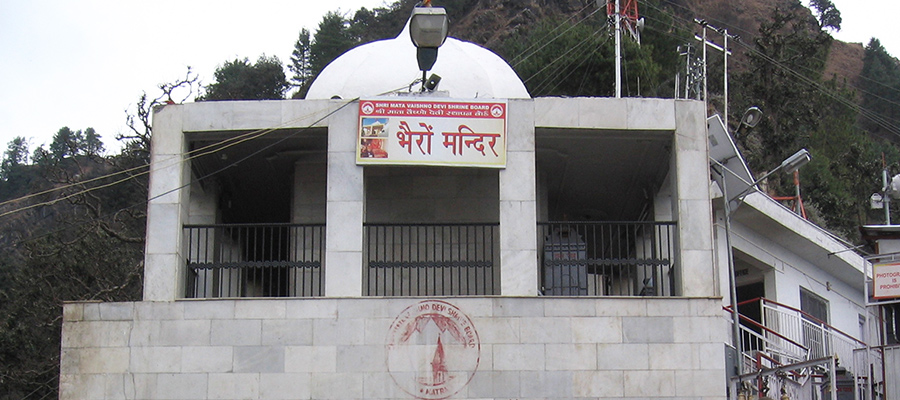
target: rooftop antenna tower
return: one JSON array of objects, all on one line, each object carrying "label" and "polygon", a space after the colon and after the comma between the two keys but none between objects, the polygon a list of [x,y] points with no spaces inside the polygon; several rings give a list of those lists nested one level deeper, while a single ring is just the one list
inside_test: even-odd
[{"label": "rooftop antenna tower", "polygon": [[617,98],[621,98],[621,31],[623,27],[628,31],[636,42],[640,45],[640,32],[643,28],[644,22],[643,18],[639,17],[637,5],[637,0],[598,0],[598,7],[601,3],[601,1],[606,3],[607,13],[609,19],[615,26],[615,96]]}]

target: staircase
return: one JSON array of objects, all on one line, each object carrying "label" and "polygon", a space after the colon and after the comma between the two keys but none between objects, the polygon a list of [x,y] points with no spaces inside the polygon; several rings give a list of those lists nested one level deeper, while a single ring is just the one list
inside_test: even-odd
[{"label": "staircase", "polygon": [[[745,380],[746,389],[756,395],[777,398],[784,392],[791,399],[810,399],[829,398],[830,374],[836,373],[838,377],[851,377],[857,389],[853,399],[883,399],[876,389],[882,387],[882,355],[879,349],[872,349],[865,343],[798,309],[763,298],[759,298],[739,303],[739,307],[752,306],[755,302],[760,308],[761,322],[740,314],[740,340],[742,351],[740,359],[743,374],[766,374],[771,376]],[[831,361],[833,356],[836,361],[833,367]],[[726,312],[731,313],[730,307],[725,307]]]}]

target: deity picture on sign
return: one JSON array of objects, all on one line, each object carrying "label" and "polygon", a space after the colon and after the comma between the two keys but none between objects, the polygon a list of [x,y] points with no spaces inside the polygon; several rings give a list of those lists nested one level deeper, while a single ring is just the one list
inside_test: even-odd
[{"label": "deity picture on sign", "polygon": [[360,130],[360,158],[387,158],[389,153],[385,150],[388,133],[387,125],[389,121],[387,118],[363,118]]}]

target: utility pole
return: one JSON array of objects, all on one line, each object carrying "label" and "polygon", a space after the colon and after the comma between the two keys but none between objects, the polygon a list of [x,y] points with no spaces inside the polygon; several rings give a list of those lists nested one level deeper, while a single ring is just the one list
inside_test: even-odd
[{"label": "utility pole", "polygon": [[724,37],[723,55],[724,57],[724,114],[723,121],[726,127],[728,127],[728,98],[729,100],[728,91],[728,57],[729,53],[728,46],[728,34],[727,29],[723,28],[722,33]]},{"label": "utility pole", "polygon": [[[702,26],[703,32],[702,37],[695,35],[695,39],[703,43],[703,94],[704,102],[708,104],[707,75],[707,46],[711,47],[722,52],[724,57],[724,112],[723,121],[726,127],[728,127],[728,101],[729,97],[728,88],[728,56],[732,53],[728,49],[728,39],[730,36],[727,29],[714,27],[710,25],[704,20],[695,19],[694,21]],[[721,46],[707,39],[707,28],[713,29],[723,35],[724,39],[724,46]]]},{"label": "utility pole", "polygon": [[614,19],[615,29],[615,73],[616,77],[615,84],[615,98],[621,98],[621,17],[620,0],[615,0],[615,15]]}]

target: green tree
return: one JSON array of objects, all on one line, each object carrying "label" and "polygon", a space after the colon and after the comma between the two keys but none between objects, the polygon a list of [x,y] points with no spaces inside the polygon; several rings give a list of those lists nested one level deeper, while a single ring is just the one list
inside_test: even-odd
[{"label": "green tree", "polygon": [[[46,203],[38,214],[34,209],[0,217],[4,230],[0,238],[0,399],[56,399],[59,385],[61,302],[74,300],[135,301],[141,297],[148,178],[141,167],[147,167],[151,132],[150,117],[154,109],[170,102],[183,101],[192,95],[198,78],[189,71],[184,79],[159,85],[162,94],[154,98],[142,93],[136,111],[126,111],[129,130],[116,136],[126,144],[120,155],[84,157],[57,163],[50,162],[51,153],[42,146],[35,150],[36,157],[48,160],[29,175],[40,175],[29,188],[31,193],[57,188],[61,190],[16,202],[11,206],[16,208],[38,202]],[[133,178],[119,184],[106,187],[121,178],[129,173]],[[92,178],[107,176],[95,182],[84,183]],[[96,191],[84,192],[87,187],[95,187]],[[92,129],[85,129],[86,139]]]},{"label": "green tree", "polygon": [[[574,16],[567,19],[545,19],[516,32],[503,41],[495,50],[510,63],[523,81],[533,97],[546,96],[612,96],[615,89],[615,47],[610,35],[611,27],[605,17]],[[676,53],[662,49],[673,49],[678,40],[671,37],[678,37],[681,32],[647,31],[639,44],[626,35],[624,42],[623,83],[623,96],[671,97],[673,85],[665,84],[668,71],[674,70],[677,61]],[[650,9],[651,13],[660,14],[660,21],[665,21],[659,8]]]},{"label": "green tree", "polygon": [[18,136],[8,143],[7,149],[3,156],[2,162],[0,162],[0,179],[8,181],[15,176],[20,168],[28,163],[28,142],[24,137]]},{"label": "green tree", "polygon": [[730,116],[729,121],[739,121],[740,112],[750,106],[757,106],[765,111],[765,117],[751,135],[736,137],[745,149],[751,169],[760,171],[777,164],[803,146],[802,138],[807,138],[822,126],[822,108],[831,101],[812,83],[820,82],[832,38],[808,18],[808,13],[799,2],[787,9],[775,8],[770,20],[761,24],[758,35],[754,40],[754,49],[748,53],[749,67],[744,73],[738,74],[732,110],[737,114]]},{"label": "green tree", "polygon": [[831,29],[835,31],[840,31],[840,27],[842,20],[841,13],[834,5],[831,0],[810,0],[810,6],[815,12],[821,29]]},{"label": "green tree", "polygon": [[292,74],[291,79],[291,83],[297,90],[293,98],[304,98],[313,79],[311,64],[310,33],[308,29],[302,28],[298,39],[295,43],[291,58],[291,62],[288,67]]},{"label": "green tree", "polygon": [[98,156],[105,150],[101,138],[91,126],[84,130],[84,138],[79,150],[80,154],[90,156]]},{"label": "green tree", "polygon": [[53,160],[58,161],[79,154],[79,150],[83,145],[83,135],[81,131],[73,131],[67,127],[61,127],[55,135],[49,147],[49,151]]},{"label": "green tree", "polygon": [[317,76],[329,63],[348,50],[359,44],[358,38],[354,36],[351,30],[349,21],[345,18],[337,11],[333,11],[327,13],[319,24],[313,40],[310,46],[310,65],[313,76]]},{"label": "green tree", "polygon": [[41,166],[45,166],[50,164],[53,162],[53,158],[50,152],[42,145],[37,147],[34,151],[32,155],[32,161],[34,165]]},{"label": "green tree", "polygon": [[206,87],[206,94],[197,100],[271,100],[284,98],[284,93],[290,86],[286,79],[282,64],[276,56],[268,57],[263,55],[253,64],[246,58],[226,62],[215,71],[214,76],[217,81]]},{"label": "green tree", "polygon": [[875,136],[888,139],[896,143],[900,143],[900,60],[890,55],[882,45],[878,39],[872,38],[866,47],[863,62],[863,69],[861,73],[862,107],[871,112],[860,119],[861,126]]}]

